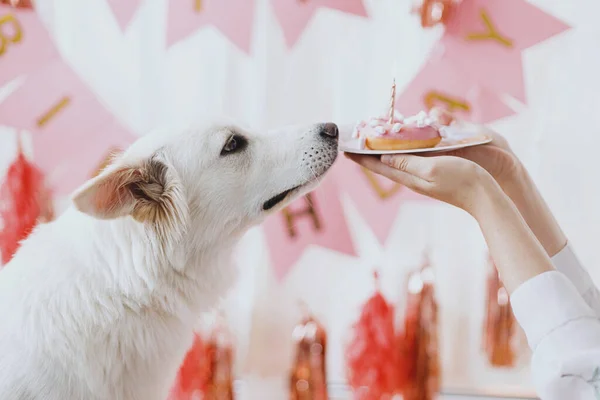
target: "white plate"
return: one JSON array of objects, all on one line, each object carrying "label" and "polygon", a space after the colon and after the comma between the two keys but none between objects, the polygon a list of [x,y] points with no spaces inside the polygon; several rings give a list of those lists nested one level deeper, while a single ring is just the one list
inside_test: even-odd
[{"label": "white plate", "polygon": [[351,138],[347,128],[341,130],[340,144],[339,147],[340,151],[350,153],[371,155],[394,154],[409,154],[429,152],[440,152],[453,150],[490,143],[493,140],[491,136],[481,132],[481,129],[473,125],[466,126],[466,124],[457,129],[459,127],[451,127],[447,134],[442,133],[442,141],[436,147],[407,150],[373,150],[364,148],[360,148],[359,140]]}]

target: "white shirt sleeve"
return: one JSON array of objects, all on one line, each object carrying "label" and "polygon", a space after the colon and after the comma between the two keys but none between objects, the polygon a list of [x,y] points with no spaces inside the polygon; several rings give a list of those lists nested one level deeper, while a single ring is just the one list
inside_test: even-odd
[{"label": "white shirt sleeve", "polygon": [[552,258],[553,264],[557,270],[565,275],[573,284],[581,296],[588,305],[594,311],[597,316],[600,316],[600,293],[598,289],[594,284],[591,277],[581,264],[568,243],[563,249]]},{"label": "white shirt sleeve", "polygon": [[563,272],[551,271],[534,277],[517,288],[511,297],[511,304],[515,317],[526,333],[529,344],[533,351],[532,364],[533,381],[538,394],[542,400],[600,400],[600,319],[582,297],[576,285]]}]

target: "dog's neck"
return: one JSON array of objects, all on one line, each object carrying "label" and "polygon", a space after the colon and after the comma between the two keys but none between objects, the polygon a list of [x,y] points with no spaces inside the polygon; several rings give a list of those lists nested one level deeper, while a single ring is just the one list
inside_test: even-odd
[{"label": "dog's neck", "polygon": [[235,280],[235,269],[231,259],[231,255],[240,235],[229,235],[224,238],[217,235],[202,235],[203,241],[193,239],[195,235],[186,236],[177,243],[171,243],[166,246],[151,230],[131,218],[122,218],[104,221],[81,215],[77,210],[69,209],[63,217],[67,224],[79,224],[72,229],[73,240],[80,242],[80,235],[87,235],[91,252],[99,258],[95,261],[115,276],[114,282],[122,286],[117,288],[125,293],[131,293],[133,284],[138,289],[144,287],[148,289],[140,294],[154,298],[162,296],[166,293],[177,293],[179,297],[170,296],[169,301],[176,304],[163,304],[170,312],[177,313],[177,309],[183,308],[188,312],[196,313],[204,311],[214,305]]}]

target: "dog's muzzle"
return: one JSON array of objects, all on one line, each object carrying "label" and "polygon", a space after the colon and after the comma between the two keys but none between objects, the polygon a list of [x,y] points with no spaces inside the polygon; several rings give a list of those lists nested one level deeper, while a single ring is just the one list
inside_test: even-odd
[{"label": "dog's muzzle", "polygon": [[268,211],[284,201],[293,193],[305,186],[318,180],[325,174],[334,163],[338,153],[339,129],[337,125],[333,123],[325,123],[318,126],[318,134],[321,142],[311,148],[311,152],[305,152],[301,160],[303,167],[310,171],[313,175],[312,179],[294,187],[286,190],[266,201],[262,207],[264,211]]}]

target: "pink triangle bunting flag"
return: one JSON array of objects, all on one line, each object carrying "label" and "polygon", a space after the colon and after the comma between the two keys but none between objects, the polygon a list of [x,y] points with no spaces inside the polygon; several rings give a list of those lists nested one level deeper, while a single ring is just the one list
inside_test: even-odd
[{"label": "pink triangle bunting flag", "polygon": [[264,224],[264,228],[271,261],[278,281],[282,281],[308,246],[315,245],[323,247],[345,254],[354,256],[356,254],[349,229],[347,225],[340,200],[337,186],[330,176],[313,192],[299,199],[280,212],[268,217]]},{"label": "pink triangle bunting flag", "polygon": [[66,195],[93,175],[97,167],[111,149],[125,147],[135,139],[100,102],[87,86],[68,65],[61,61],[57,61],[29,77],[22,86],[10,95],[0,106],[0,119],[3,124],[32,132],[34,160],[39,167],[46,172],[53,187],[57,194]]},{"label": "pink triangle bunting flag", "polygon": [[0,9],[0,86],[1,86],[23,74],[28,74],[38,69],[52,60],[58,58],[59,54],[49,34],[35,11],[31,8],[17,8],[1,4]]},{"label": "pink triangle bunting flag", "polygon": [[213,26],[217,29],[234,44],[246,53],[250,53],[255,6],[255,0],[170,0],[169,4],[167,28],[167,42],[168,46],[183,39],[202,27],[207,26]]},{"label": "pink triangle bunting flag", "polygon": [[568,29],[569,26],[525,0],[504,0],[500,1],[482,0],[463,0],[447,24],[445,33],[441,40],[445,50],[444,57],[472,79],[498,93],[505,93],[526,104],[526,96],[522,60],[522,51]]},{"label": "pink triangle bunting flag", "polygon": [[353,162],[342,157],[336,164],[332,172],[339,186],[341,192],[347,193],[381,244],[385,244],[392,228],[401,205],[407,201],[432,201],[427,198],[413,192],[399,184],[365,170]]},{"label": "pink triangle bunting flag", "polygon": [[109,5],[118,24],[122,30],[125,30],[134,16],[139,7],[141,0],[107,0],[108,4]]},{"label": "pink triangle bunting flag", "polygon": [[426,63],[416,76],[402,92],[396,101],[396,108],[405,115],[415,114],[422,110],[436,106],[445,108],[457,114],[460,118],[474,122],[486,123],[515,114],[514,110],[507,106],[495,93],[479,84],[468,75],[456,68],[444,56],[443,58],[434,57]]},{"label": "pink triangle bunting flag", "polygon": [[367,17],[367,13],[362,0],[272,0],[273,8],[282,28],[286,44],[290,47],[294,46],[306,28],[309,22],[320,8],[328,8],[362,17]]}]

